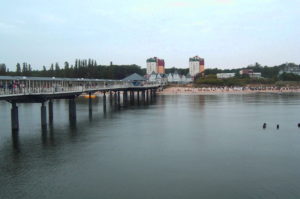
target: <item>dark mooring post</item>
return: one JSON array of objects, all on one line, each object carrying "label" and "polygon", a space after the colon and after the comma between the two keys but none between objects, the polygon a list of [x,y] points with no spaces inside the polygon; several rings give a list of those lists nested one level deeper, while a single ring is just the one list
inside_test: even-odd
[{"label": "dark mooring post", "polygon": [[47,116],[45,102],[42,102],[41,109],[41,124],[42,128],[46,128],[47,126]]},{"label": "dark mooring post", "polygon": [[145,103],[145,90],[142,90],[142,101],[144,105]]},{"label": "dark mooring post", "polygon": [[106,111],[106,93],[104,91],[103,96],[103,109],[105,113]]},{"label": "dark mooring post", "polygon": [[120,91],[118,91],[117,94],[117,100],[118,108],[122,107],[121,106],[120,93]]},{"label": "dark mooring post", "polygon": [[48,108],[49,122],[51,125],[53,122],[53,101],[51,100],[49,100],[48,104]]},{"label": "dark mooring post", "polygon": [[127,91],[123,91],[123,106],[127,106],[128,104],[128,96]]},{"label": "dark mooring post", "polygon": [[113,96],[112,91],[109,91],[109,101],[112,106],[112,104]]},{"label": "dark mooring post", "polygon": [[92,101],[91,92],[89,92],[89,112],[91,115],[92,111]]},{"label": "dark mooring post", "polygon": [[12,131],[14,132],[19,130],[19,121],[18,112],[18,108],[16,104],[16,102],[12,102],[11,115],[11,121]]},{"label": "dark mooring post", "polygon": [[137,91],[137,103],[139,106],[140,102],[140,93],[141,92]]},{"label": "dark mooring post", "polygon": [[131,105],[134,105],[134,99],[135,95],[134,97],[134,91],[130,91],[131,93],[130,97],[131,95]]},{"label": "dark mooring post", "polygon": [[114,103],[116,107],[117,105],[117,101],[118,103],[117,98],[117,92],[115,90],[114,95]]},{"label": "dark mooring post", "polygon": [[75,121],[76,119],[76,107],[75,98],[71,98],[73,99],[69,99],[69,117],[70,121]]},{"label": "dark mooring post", "polygon": [[147,104],[149,101],[149,92],[147,88],[146,90],[146,98]]}]

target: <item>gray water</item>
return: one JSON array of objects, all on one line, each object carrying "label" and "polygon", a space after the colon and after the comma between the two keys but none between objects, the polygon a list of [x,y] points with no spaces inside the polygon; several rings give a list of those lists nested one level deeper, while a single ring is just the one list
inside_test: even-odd
[{"label": "gray water", "polygon": [[[290,198],[300,198],[300,129],[296,126],[300,121],[300,95],[292,94],[225,95],[187,96],[159,96],[153,104],[146,106],[137,106],[119,110],[107,108],[106,115],[103,111],[102,98],[95,100],[93,106],[93,117],[89,117],[87,101],[81,98],[77,103],[77,121],[76,126],[70,124],[68,117],[68,105],[66,100],[58,100],[54,102],[54,124],[45,131],[40,130],[40,104],[19,104],[20,129],[18,138],[12,139],[10,128],[10,103],[0,102],[0,119],[1,123],[0,142],[0,199],[30,199],[67,198],[138,199],[159,198],[163,199],[236,198]],[[261,125],[267,122],[267,129],[263,130]],[[276,131],[275,124],[280,124],[280,129]]]}]

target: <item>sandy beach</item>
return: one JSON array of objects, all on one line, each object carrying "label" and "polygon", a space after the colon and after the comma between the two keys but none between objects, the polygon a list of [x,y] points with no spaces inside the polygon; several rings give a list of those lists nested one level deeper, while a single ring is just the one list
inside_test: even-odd
[{"label": "sandy beach", "polygon": [[207,88],[202,88],[182,87],[168,87],[163,90],[158,92],[159,95],[198,95],[219,94],[240,94],[261,93],[296,93],[300,92],[300,88],[283,88],[279,89],[271,87],[269,88],[262,88],[264,89],[258,88],[239,87],[227,88],[217,88],[219,87],[213,88],[215,87]]}]

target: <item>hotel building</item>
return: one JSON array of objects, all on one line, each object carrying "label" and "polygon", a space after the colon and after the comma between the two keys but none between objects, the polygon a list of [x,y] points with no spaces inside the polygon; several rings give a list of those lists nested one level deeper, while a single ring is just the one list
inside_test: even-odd
[{"label": "hotel building", "polygon": [[195,76],[199,73],[200,73],[204,72],[205,68],[204,67],[204,59],[197,56],[190,58],[189,61],[189,74],[194,77]]},{"label": "hotel building", "polygon": [[151,74],[152,72],[162,74],[166,73],[165,72],[165,63],[163,59],[159,59],[156,57],[152,58],[147,59],[147,74]]}]

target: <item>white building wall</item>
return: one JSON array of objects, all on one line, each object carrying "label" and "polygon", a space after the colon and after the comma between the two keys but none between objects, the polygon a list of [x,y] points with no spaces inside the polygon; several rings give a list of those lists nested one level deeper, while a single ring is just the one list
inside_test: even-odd
[{"label": "white building wall", "polygon": [[189,72],[191,76],[194,76],[198,74],[199,72],[200,74],[200,62],[198,61],[190,61],[189,64]]},{"label": "white building wall", "polygon": [[157,73],[157,66],[156,62],[147,62],[147,74],[151,74],[153,72]]},{"label": "white building wall", "polygon": [[170,74],[168,74],[167,78],[168,82],[173,82],[173,76],[170,72]]},{"label": "white building wall", "polygon": [[235,73],[217,73],[217,78],[221,79],[230,78],[234,77],[235,75]]}]

